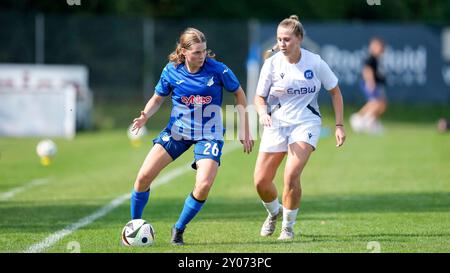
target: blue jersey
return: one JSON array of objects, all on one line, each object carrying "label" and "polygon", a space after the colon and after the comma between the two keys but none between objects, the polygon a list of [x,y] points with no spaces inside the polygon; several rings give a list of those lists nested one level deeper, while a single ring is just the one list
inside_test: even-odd
[{"label": "blue jersey", "polygon": [[173,107],[170,119],[166,129],[170,130],[173,136],[189,140],[212,139],[223,139],[224,130],[223,126],[221,109],[223,93],[223,88],[230,92],[235,92],[239,88],[240,84],[233,72],[224,64],[213,59],[207,58],[198,72],[194,73],[188,72],[184,63],[180,64],[175,67],[174,63],[170,62],[166,65],[162,72],[160,79],[155,89],[156,94],[160,96],[166,96],[171,95]]}]

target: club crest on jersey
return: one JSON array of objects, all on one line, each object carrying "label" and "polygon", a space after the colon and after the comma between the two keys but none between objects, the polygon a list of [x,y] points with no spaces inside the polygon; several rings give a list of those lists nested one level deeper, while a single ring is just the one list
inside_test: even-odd
[{"label": "club crest on jersey", "polygon": [[165,143],[166,142],[169,141],[171,136],[167,134],[163,136],[162,139]]},{"label": "club crest on jersey", "polygon": [[314,74],[312,70],[306,70],[304,73],[304,77],[309,80],[313,78],[314,76]]},{"label": "club crest on jersey", "polygon": [[197,95],[197,96],[192,95],[188,97],[184,96],[181,97],[181,101],[187,106],[194,105],[202,105],[211,103],[212,99],[212,96],[201,96]]},{"label": "club crest on jersey", "polygon": [[208,80],[207,85],[208,87],[212,86],[214,83],[214,77],[212,77]]},{"label": "club crest on jersey", "polygon": [[280,73],[281,80],[282,79],[283,79],[285,75],[284,73]]}]

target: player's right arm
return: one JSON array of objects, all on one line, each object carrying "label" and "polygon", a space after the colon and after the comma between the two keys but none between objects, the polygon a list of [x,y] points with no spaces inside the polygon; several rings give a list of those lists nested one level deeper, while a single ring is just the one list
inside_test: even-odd
[{"label": "player's right arm", "polygon": [[271,64],[267,60],[263,65],[258,82],[256,92],[254,99],[254,103],[256,108],[256,110],[259,116],[259,120],[262,125],[266,127],[272,127],[272,120],[270,115],[268,114],[267,109],[266,97],[269,96],[270,88],[272,86],[271,73]]},{"label": "player's right arm", "polygon": [[259,120],[262,125],[266,127],[270,127],[272,126],[272,122],[271,117],[267,112],[267,105],[264,97],[260,96],[261,95],[256,94],[254,100],[256,110],[259,116]]},{"label": "player's right arm", "polygon": [[140,128],[145,124],[150,117],[156,113],[162,104],[165,98],[164,96],[161,96],[155,93],[150,99],[147,103],[145,107],[141,112],[139,117],[133,120],[133,124],[132,131],[136,130],[136,134],[138,133]]},{"label": "player's right arm", "polygon": [[132,131],[136,130],[136,135],[139,131],[139,130],[147,121],[153,114],[157,112],[164,100],[164,98],[168,96],[172,91],[172,87],[170,83],[170,75],[169,71],[174,68],[173,63],[168,63],[164,68],[161,74],[160,79],[157,84],[155,88],[155,92],[154,94],[147,103],[144,109],[141,113],[139,117],[133,120],[133,126],[131,130]]}]

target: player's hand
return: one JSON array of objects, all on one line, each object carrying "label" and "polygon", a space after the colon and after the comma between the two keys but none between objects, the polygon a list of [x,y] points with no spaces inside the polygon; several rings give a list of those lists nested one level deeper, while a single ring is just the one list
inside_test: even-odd
[{"label": "player's hand", "polygon": [[135,134],[137,135],[141,127],[147,122],[148,118],[143,110],[141,113],[140,117],[134,119],[133,122],[133,128],[132,126],[131,132],[132,132],[136,130]]},{"label": "player's hand", "polygon": [[264,114],[260,116],[259,120],[260,124],[261,124],[265,127],[271,127],[272,125],[272,120],[270,115],[268,114]]},{"label": "player's hand", "polygon": [[340,147],[344,144],[346,137],[345,131],[343,126],[338,126],[335,131],[336,143],[336,147]]},{"label": "player's hand", "polygon": [[244,153],[250,154],[252,151],[253,145],[254,147],[254,142],[253,138],[249,132],[245,137],[241,138],[240,136],[240,141],[243,145],[244,149]]}]

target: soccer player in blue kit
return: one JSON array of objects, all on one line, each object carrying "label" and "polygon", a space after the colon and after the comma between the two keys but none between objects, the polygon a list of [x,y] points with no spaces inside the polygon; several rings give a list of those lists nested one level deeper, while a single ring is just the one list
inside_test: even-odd
[{"label": "soccer player in blue kit", "polygon": [[194,162],[191,166],[197,170],[195,186],[193,190],[187,197],[178,220],[172,228],[171,244],[176,245],[184,245],[183,233],[187,225],[203,207],[214,181],[219,166],[222,152],[224,132],[221,111],[223,88],[234,94],[241,123],[240,140],[244,147],[244,153],[250,153],[254,144],[249,132],[248,116],[245,112],[246,104],[246,96],[238,80],[232,71],[224,64],[213,59],[214,55],[207,49],[205,35],[199,30],[192,28],[188,28],[181,34],[175,50],[169,56],[169,62],[163,70],[155,91],[138,118],[134,119],[132,130],[138,131],[159,108],[167,96],[171,96],[173,106],[171,115],[168,125],[153,141],[154,145],[148,154],[138,173],[131,196],[131,219],[141,219],[144,208],[148,201],[150,193],[150,186],[161,170],[194,145]]}]

